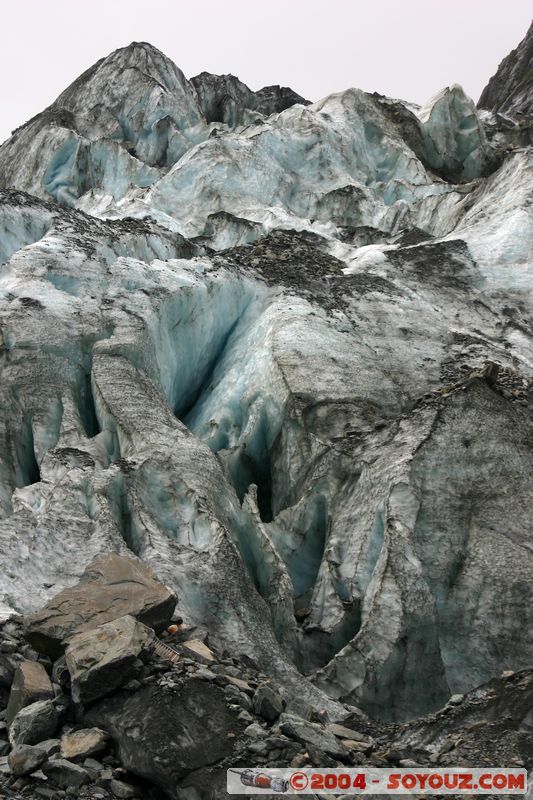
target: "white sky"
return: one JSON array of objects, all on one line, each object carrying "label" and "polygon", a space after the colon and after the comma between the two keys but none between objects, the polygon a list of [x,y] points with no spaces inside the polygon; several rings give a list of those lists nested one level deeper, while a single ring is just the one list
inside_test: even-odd
[{"label": "white sky", "polygon": [[174,60],[189,78],[203,70],[218,73],[232,73],[256,90],[267,84],[285,84],[312,100],[352,86],[422,103],[447,84],[460,83],[475,100],[503,57],[523,39],[531,20],[531,0],[321,0],[91,0],[6,0],[1,4],[2,44],[0,51],[0,143],[16,127],[47,106],[71,81],[102,56],[137,39],[151,42]]}]

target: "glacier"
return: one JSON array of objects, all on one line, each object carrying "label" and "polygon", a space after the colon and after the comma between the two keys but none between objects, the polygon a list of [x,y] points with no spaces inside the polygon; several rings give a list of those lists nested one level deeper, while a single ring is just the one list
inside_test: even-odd
[{"label": "glacier", "polygon": [[73,585],[97,553],[135,553],[177,592],[182,617],[205,628],[219,648],[246,655],[286,686],[294,706],[341,710],[355,706],[379,720],[400,721],[428,713],[503,671],[531,664],[533,541],[528,510],[532,504],[533,156],[522,119],[477,109],[458,84],[445,88],[423,107],[353,88],[311,103],[283,86],[253,92],[234,76],[199,75],[189,81],[169,59],[148,43],[132,43],[98,62],[0,146],[0,603],[18,611],[33,611],[64,587]]}]

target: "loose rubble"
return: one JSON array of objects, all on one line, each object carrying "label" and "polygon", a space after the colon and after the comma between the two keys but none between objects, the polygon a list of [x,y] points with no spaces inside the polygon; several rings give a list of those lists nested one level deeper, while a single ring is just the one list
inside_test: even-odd
[{"label": "loose rubble", "polygon": [[[527,720],[533,703],[533,670],[507,674],[465,695],[454,695],[439,712],[403,725],[376,723],[355,707],[345,706],[337,720],[320,710],[300,715],[296,698],[288,697],[285,688],[250,664],[225,652],[217,652],[194,628],[175,624],[157,638],[155,632],[128,614],[96,626],[87,618],[87,631],[79,630],[64,641],[67,654],[53,661],[43,652],[27,649],[27,628],[17,616],[0,626],[0,645],[10,641],[10,662],[13,667],[10,692],[0,705],[0,726],[10,708],[14,718],[5,726],[10,738],[0,759],[0,797],[59,800],[70,797],[98,800],[134,798],[190,800],[194,788],[205,800],[225,797],[225,777],[228,767],[382,766],[515,764],[533,769],[533,731]],[[126,609],[120,603],[115,611],[119,614]],[[51,692],[53,697],[34,699]]]}]

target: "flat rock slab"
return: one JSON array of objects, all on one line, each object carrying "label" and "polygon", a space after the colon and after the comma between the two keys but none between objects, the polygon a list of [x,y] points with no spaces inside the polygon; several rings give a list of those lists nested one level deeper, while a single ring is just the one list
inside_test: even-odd
[{"label": "flat rock slab", "polygon": [[369,742],[359,740],[349,739],[341,739],[342,744],[349,750],[354,751],[360,752],[364,752],[368,751],[371,746]]},{"label": "flat rock slab", "polygon": [[106,749],[109,738],[107,733],[98,728],[87,728],[64,735],[61,739],[61,757],[70,760],[84,759],[90,756],[101,752]]},{"label": "flat rock slab", "polygon": [[51,682],[45,669],[40,663],[32,661],[22,661],[15,671],[6,713],[6,722],[9,727],[17,713],[23,708],[36,701],[51,699],[54,695]]},{"label": "flat rock slab", "polygon": [[183,648],[182,652],[187,656],[193,658],[201,663],[210,664],[216,661],[215,655],[213,653],[200,639],[191,639],[182,643],[181,646]]},{"label": "flat rock slab", "polygon": [[335,723],[327,724],[325,729],[338,738],[348,740],[353,740],[370,744],[371,742],[369,737],[343,725]]},{"label": "flat rock slab", "polygon": [[78,765],[63,759],[55,759],[46,762],[43,766],[42,770],[49,780],[62,789],[66,789],[70,787],[77,788],[89,782],[90,777],[87,771]]},{"label": "flat rock slab", "polygon": [[222,673],[222,677],[230,684],[235,686],[242,691],[249,694],[253,694],[254,690],[253,689],[248,682],[239,678]]},{"label": "flat rock slab", "polygon": [[310,746],[331,756],[341,758],[346,755],[346,750],[334,735],[334,734],[315,723],[311,723],[296,715],[287,713],[283,713],[279,719],[280,730],[287,736],[296,740],[305,746]]},{"label": "flat rock slab", "polygon": [[38,651],[56,658],[64,651],[66,641],[75,635],[129,614],[159,632],[169,625],[176,604],[176,595],[159,581],[151,568],[137,560],[114,554],[107,554],[98,557],[91,563],[76,586],[64,590],[57,595],[41,610],[25,617],[26,637]]},{"label": "flat rock slab", "polygon": [[89,703],[111,693],[132,678],[137,673],[136,662],[140,655],[149,648],[154,638],[153,630],[139,622],[132,616],[127,615],[96,628],[73,636],[69,643],[65,654],[66,662],[71,678],[71,689],[74,700],[83,704]]}]

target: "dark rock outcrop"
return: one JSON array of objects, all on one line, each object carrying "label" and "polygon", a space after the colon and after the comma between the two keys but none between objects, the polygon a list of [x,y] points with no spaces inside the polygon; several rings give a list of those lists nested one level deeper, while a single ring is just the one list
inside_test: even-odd
[{"label": "dark rock outcrop", "polygon": [[227,124],[232,127],[243,123],[246,110],[255,110],[256,100],[254,92],[234,75],[216,75],[205,71],[190,79],[197,93],[200,107],[207,122],[217,122]]},{"label": "dark rock outcrop", "polygon": [[247,112],[256,112],[266,116],[280,112],[296,104],[309,105],[308,101],[289,88],[276,85],[265,87],[255,93],[234,75],[219,75],[203,72],[190,79],[196,90],[200,107],[208,123],[219,122],[234,127],[252,119],[253,115],[247,117]]},{"label": "dark rock outcrop", "polygon": [[506,56],[500,64],[497,71],[483,91],[478,102],[478,108],[488,109],[514,116],[533,115],[533,22],[526,35],[517,47]]},{"label": "dark rock outcrop", "polygon": [[273,85],[264,87],[255,93],[257,100],[257,110],[261,113],[267,116],[274,113],[278,113],[297,104],[306,106],[310,105],[310,101],[305,99],[289,87],[283,87],[279,85]]}]

